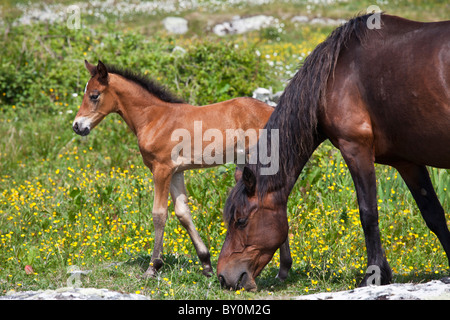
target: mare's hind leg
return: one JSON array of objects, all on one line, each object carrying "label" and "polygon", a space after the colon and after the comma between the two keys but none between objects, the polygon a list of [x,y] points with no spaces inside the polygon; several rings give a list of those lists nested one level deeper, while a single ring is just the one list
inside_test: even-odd
[{"label": "mare's hind leg", "polygon": [[364,231],[368,261],[368,267],[375,272],[373,275],[368,273],[359,286],[364,286],[372,284],[386,284],[390,283],[392,277],[392,273],[383,251],[381,244],[378,219],[376,181],[373,150],[370,148],[370,144],[360,144],[356,142],[340,141],[339,147],[351,173],[355,185],[359,207],[361,223]]},{"label": "mare's hind leg", "polygon": [[399,172],[410,190],[428,227],[439,239],[445,251],[450,264],[450,233],[446,223],[445,214],[444,210],[437,197],[433,187],[426,167],[408,163],[408,164],[397,165],[396,168]]},{"label": "mare's hind leg", "polygon": [[207,276],[211,276],[213,272],[210,260],[210,255],[209,251],[201,239],[201,238],[193,223],[190,209],[187,203],[188,201],[184,181],[184,172],[178,172],[173,175],[170,190],[171,195],[175,208],[175,212],[179,220],[190,236],[203,267],[203,274]]}]

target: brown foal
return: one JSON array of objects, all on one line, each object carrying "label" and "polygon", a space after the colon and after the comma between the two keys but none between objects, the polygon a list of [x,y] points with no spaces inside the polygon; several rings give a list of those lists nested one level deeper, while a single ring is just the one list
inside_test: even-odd
[{"label": "brown foal", "polygon": [[[155,231],[155,241],[150,265],[144,276],[153,276],[163,263],[161,257],[164,229],[167,217],[168,197],[170,191],[178,219],[189,234],[203,267],[203,273],[209,276],[213,273],[209,251],[201,239],[192,221],[184,180],[183,170],[215,166],[238,159],[240,154],[248,154],[249,145],[244,142],[250,140],[248,133],[263,128],[274,109],[263,102],[250,98],[238,98],[210,105],[197,107],[184,103],[170,94],[167,90],[142,75],[111,66],[106,67],[100,60],[96,66],[85,61],[85,65],[91,75],[91,79],[87,82],[82,104],[73,123],[73,128],[76,133],[83,136],[88,134],[106,115],[113,112],[118,113],[137,137],[139,147],[144,163],[152,171],[155,191],[152,214]],[[194,143],[180,141],[184,133],[194,137]],[[223,138],[230,130],[236,134],[230,139],[218,139],[221,133]],[[211,141],[213,135],[215,139],[214,143],[206,144],[201,140]],[[243,138],[245,149],[240,147]]]}]

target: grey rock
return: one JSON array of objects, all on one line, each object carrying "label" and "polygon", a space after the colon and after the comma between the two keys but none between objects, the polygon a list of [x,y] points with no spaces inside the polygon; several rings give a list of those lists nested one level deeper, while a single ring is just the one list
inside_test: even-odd
[{"label": "grey rock", "polygon": [[276,106],[276,102],[279,101],[274,99],[275,97],[278,93],[274,94],[272,94],[272,88],[267,89],[265,88],[258,88],[253,91],[252,97],[256,99],[264,102],[272,106]]},{"label": "grey rock", "polygon": [[166,18],[162,20],[162,22],[166,30],[171,33],[176,34],[185,34],[188,30],[188,22],[186,19],[179,17],[166,17]]},{"label": "grey rock", "polygon": [[275,18],[270,16],[262,15],[255,16],[244,18],[236,17],[231,21],[218,24],[213,27],[213,31],[216,35],[223,36],[229,34],[240,34],[245,33],[251,31],[259,30],[270,26],[275,22]]},{"label": "grey rock", "polygon": [[319,25],[330,26],[338,26],[347,22],[345,19],[334,19],[322,17],[318,17],[311,19],[310,20],[307,16],[301,15],[297,16],[295,16],[291,18],[291,22],[296,23],[307,23]]},{"label": "grey rock", "polygon": [[309,18],[306,16],[303,15],[299,16],[293,16],[295,17],[291,18],[291,22],[294,22],[305,23],[309,21]]},{"label": "grey rock", "polygon": [[149,300],[149,298],[143,295],[130,293],[122,293],[106,289],[88,288],[82,288],[65,287],[54,290],[49,290],[27,291],[20,292],[10,291],[4,296],[0,296],[0,300]]},{"label": "grey rock", "polygon": [[254,90],[253,93],[252,97],[261,101],[266,102],[269,100],[272,93],[271,90],[269,90],[265,88],[258,88]]},{"label": "grey rock", "polygon": [[448,284],[443,281],[434,280],[426,283],[416,284],[411,283],[399,284],[393,284],[382,286],[369,286],[346,291],[321,293],[294,297],[298,300],[450,300],[450,284]]}]

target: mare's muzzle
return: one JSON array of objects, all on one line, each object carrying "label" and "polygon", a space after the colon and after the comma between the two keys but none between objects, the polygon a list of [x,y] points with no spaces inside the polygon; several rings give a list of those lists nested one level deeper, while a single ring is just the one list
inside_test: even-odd
[{"label": "mare's muzzle", "polygon": [[236,272],[224,272],[218,275],[219,282],[224,289],[238,290],[244,288],[248,291],[256,291],[257,287],[255,282],[252,276],[246,271],[238,271]]}]

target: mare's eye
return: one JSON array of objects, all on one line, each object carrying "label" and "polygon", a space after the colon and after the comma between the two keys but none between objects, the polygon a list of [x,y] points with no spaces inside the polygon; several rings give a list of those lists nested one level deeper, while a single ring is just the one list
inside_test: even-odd
[{"label": "mare's eye", "polygon": [[246,226],[247,222],[247,218],[240,218],[236,220],[236,225],[238,228],[242,228]]},{"label": "mare's eye", "polygon": [[98,100],[99,96],[99,94],[92,94],[94,95],[90,95],[90,99],[93,101],[94,101]]}]

